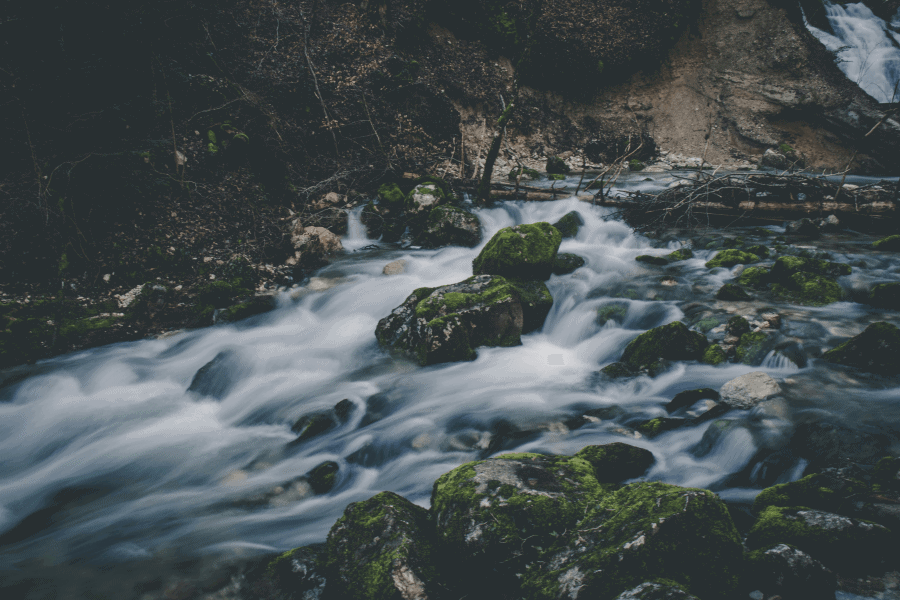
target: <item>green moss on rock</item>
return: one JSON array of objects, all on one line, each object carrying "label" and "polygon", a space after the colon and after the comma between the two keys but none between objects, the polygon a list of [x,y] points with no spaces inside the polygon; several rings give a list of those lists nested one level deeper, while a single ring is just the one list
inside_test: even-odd
[{"label": "green moss on rock", "polygon": [[717,253],[715,257],[706,263],[706,267],[711,269],[721,267],[731,268],[738,264],[751,264],[759,261],[759,257],[755,254],[735,249],[726,249]]},{"label": "green moss on rock", "polygon": [[766,356],[775,346],[776,338],[761,331],[744,333],[741,337],[739,343],[735,350],[736,360],[748,365],[760,365]]},{"label": "green moss on rock", "polygon": [[556,222],[552,225],[561,232],[562,238],[572,238],[576,236],[581,226],[584,225],[584,221],[580,214],[576,211],[570,211]]},{"label": "green moss on rock", "polygon": [[666,257],[647,255],[639,255],[634,259],[638,262],[654,265],[660,266],[667,265],[669,261]]},{"label": "green moss on rock", "polygon": [[584,459],[592,466],[595,477],[600,484],[616,484],[631,479],[643,476],[655,461],[652,453],[648,450],[620,442],[607,444],[587,446],[578,451],[575,456]]},{"label": "green moss on rock", "polygon": [[518,178],[520,171],[524,175],[531,179],[536,181],[541,179],[541,176],[539,172],[533,169],[526,167],[521,168],[517,167],[510,171],[507,177],[509,181],[514,181]]},{"label": "green moss on rock", "polygon": [[338,463],[333,461],[327,461],[318,465],[305,475],[310,486],[316,494],[325,494],[332,490],[336,482],[339,469]]},{"label": "green moss on rock", "polygon": [[896,235],[892,235],[873,242],[873,246],[876,250],[893,252],[900,251],[900,234]]},{"label": "green moss on rock", "polygon": [[669,254],[665,257],[668,261],[673,262],[681,261],[693,258],[694,255],[691,249],[687,248],[681,248],[683,249],[676,250]]},{"label": "green moss on rock", "polygon": [[585,265],[586,262],[584,258],[575,254],[567,253],[558,253],[553,269],[553,273],[557,275],[563,275],[571,273]]},{"label": "green moss on rock", "polygon": [[436,248],[451,245],[473,247],[479,244],[482,238],[481,224],[478,217],[460,208],[449,205],[442,205],[430,210],[425,224],[415,240],[417,244],[427,248]]},{"label": "green moss on rock", "polygon": [[828,361],[870,372],[886,375],[895,375],[900,374],[900,329],[893,325],[885,322],[877,322],[870,325],[861,333],[833,349],[824,353],[823,358]]},{"label": "green moss on rock", "polygon": [[558,229],[545,222],[504,228],[497,232],[473,261],[473,274],[491,274],[521,279],[529,279],[546,280],[550,278],[562,237]]},{"label": "green moss on rock", "polygon": [[700,358],[707,345],[707,341],[704,335],[698,332],[691,331],[682,323],[677,321],[672,323],[652,329],[640,335],[629,343],[624,350],[621,361],[635,371],[639,371],[652,368],[653,364],[663,359],[672,361],[689,360],[696,360]]},{"label": "green moss on rock", "polygon": [[433,549],[430,533],[431,527],[428,511],[391,492],[383,492],[365,501],[350,504],[329,532],[326,544],[326,555],[329,590],[340,598],[350,600],[403,600],[408,592],[399,588],[414,579],[423,587],[422,594],[435,595],[436,573],[432,557]]},{"label": "green moss on rock", "polygon": [[737,282],[741,285],[757,289],[764,289],[767,285],[768,281],[769,269],[765,267],[746,267],[738,278]]},{"label": "green moss on rock", "polygon": [[848,508],[852,497],[869,491],[867,487],[863,482],[836,478],[825,474],[814,473],[796,481],[775,485],[765,489],[757,495],[752,507],[753,513],[760,513],[770,506],[785,507],[802,506],[814,509],[832,512],[842,512]]},{"label": "green moss on rock", "polygon": [[727,356],[724,350],[717,344],[710,344],[704,351],[701,360],[703,363],[715,366],[727,361]]},{"label": "green moss on rock", "polygon": [[716,299],[727,301],[745,301],[753,299],[744,289],[737,285],[733,284],[725,284],[720,288],[716,294]]},{"label": "green moss on rock", "polygon": [[686,425],[686,420],[678,418],[657,417],[653,419],[642,422],[636,427],[636,431],[650,438],[655,437],[663,433],[677,429]]},{"label": "green moss on rock", "polygon": [[400,212],[404,210],[406,198],[402,191],[396,183],[388,183],[380,186],[377,192],[379,203],[389,210]]},{"label": "green moss on rock", "polygon": [[628,310],[628,305],[624,303],[613,303],[602,306],[597,309],[597,315],[595,321],[598,325],[603,325],[612,320],[621,323],[623,323]]},{"label": "green moss on rock", "polygon": [[742,564],[742,549],[738,533],[724,504],[715,494],[706,490],[677,487],[657,482],[631,484],[606,496],[581,520],[565,542],[552,547],[541,564],[532,566],[524,574],[525,597],[542,599],[609,598],[652,577],[675,581],[707,600],[734,598],[737,590]]}]

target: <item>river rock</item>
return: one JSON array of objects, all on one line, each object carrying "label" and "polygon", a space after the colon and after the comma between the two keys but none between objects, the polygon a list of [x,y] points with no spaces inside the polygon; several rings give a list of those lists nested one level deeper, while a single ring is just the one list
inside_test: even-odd
[{"label": "river rock", "polygon": [[432,549],[428,511],[391,492],[383,492],[365,501],[350,504],[329,532],[326,544],[326,555],[329,577],[328,583],[329,593],[346,600],[424,600],[438,596],[436,572],[431,561]]},{"label": "river rock", "polygon": [[739,264],[751,264],[759,261],[759,257],[754,254],[740,250],[734,249],[727,249],[719,252],[710,260],[705,265],[709,269],[723,267],[731,268]]},{"label": "river rock", "polygon": [[421,232],[416,238],[416,243],[426,248],[436,248],[451,245],[473,247],[479,244],[482,238],[481,224],[477,216],[455,206],[443,205],[431,210]]},{"label": "river rock", "polygon": [[541,327],[552,305],[552,297],[543,282],[514,282],[495,275],[477,275],[462,282],[437,288],[421,288],[413,292],[402,305],[378,323],[375,336],[383,346],[413,358],[423,365],[454,361],[475,359],[477,346],[513,346],[521,343],[520,335]]},{"label": "river rock", "polygon": [[720,288],[716,294],[716,299],[727,301],[747,301],[753,298],[742,288],[738,285],[734,284],[725,284]]},{"label": "river rock", "polygon": [[877,322],[870,325],[861,333],[833,349],[824,353],[823,358],[828,361],[865,371],[886,375],[895,375],[900,374],[900,329],[893,325],[885,322]]},{"label": "river rock", "polygon": [[817,239],[820,235],[820,231],[818,226],[814,222],[807,218],[804,218],[799,220],[787,223],[785,226],[785,234],[798,236],[810,239]]},{"label": "river rock", "polygon": [[241,380],[250,373],[251,368],[247,361],[235,350],[226,350],[219,353],[196,372],[187,390],[201,396],[218,400],[223,400]]},{"label": "river rock", "polygon": [[636,587],[626,591],[616,597],[614,600],[698,600],[695,596],[691,595],[682,588],[674,584],[667,584],[651,582],[644,582]]},{"label": "river rock", "polygon": [[841,571],[871,568],[880,561],[892,539],[890,531],[885,527],[833,513],[803,508],[770,506],[763,511],[749,533],[746,540],[747,546],[752,549],[766,548],[776,544],[788,544],[812,556],[826,565]]},{"label": "river rock", "polygon": [[582,457],[549,456],[525,453],[506,455],[484,461],[464,464],[439,478],[433,488],[431,503],[434,515],[438,551],[447,558],[445,568],[448,581],[459,581],[461,596],[467,592],[466,586],[477,586],[482,593],[485,585],[510,594],[517,586],[515,574],[537,558],[540,550],[572,530],[587,508],[598,500],[603,490],[595,478],[591,464]]},{"label": "river rock", "polygon": [[286,264],[293,266],[299,266],[309,269],[315,269],[327,263],[329,258],[343,249],[340,238],[324,227],[303,227],[298,220],[291,233],[291,243],[295,251],[294,256],[287,259]]},{"label": "river rock", "polygon": [[769,353],[775,348],[777,341],[776,336],[762,331],[748,332],[741,335],[739,343],[735,348],[735,357],[737,361],[747,365],[756,366],[760,365]]},{"label": "river rock", "polygon": [[444,201],[445,197],[443,192],[437,184],[428,182],[417,185],[409,194],[407,202],[407,209],[414,213],[428,212],[435,208]]},{"label": "river rock", "polygon": [[707,345],[707,341],[704,335],[698,332],[690,331],[680,320],[666,325],[654,328],[640,335],[629,343],[626,347],[620,361],[634,371],[654,370],[656,364],[663,360],[676,361],[700,359]]},{"label": "river rock", "polygon": [[278,590],[285,592],[300,600],[315,600],[323,598],[327,581],[325,570],[325,544],[314,544],[307,546],[299,547],[284,553],[269,562],[266,569],[268,577]]},{"label": "river rock", "polygon": [[821,563],[802,551],[784,544],[780,544],[755,551],[748,555],[750,583],[766,592],[766,597],[778,596],[784,600],[834,600],[837,585],[836,576]]},{"label": "river rock", "polygon": [[742,551],[740,539],[725,505],[716,495],[707,490],[684,488],[656,482],[632,483],[604,496],[573,529],[546,550],[540,562],[529,566],[523,577],[524,597],[541,597],[574,600],[578,598],[611,598],[649,579],[665,579],[684,585],[706,600],[733,598],[741,571]]},{"label": "river rock", "polygon": [[[587,446],[578,451],[575,456],[585,460],[591,465],[595,478],[602,484],[613,484],[643,476],[655,461],[653,454],[648,450],[620,442],[607,444]],[[610,418],[605,413],[604,418]]]},{"label": "river rock", "polygon": [[567,253],[558,253],[553,268],[553,274],[559,275],[563,275],[571,273],[583,266],[586,262],[584,258],[575,254]]},{"label": "river rock", "polygon": [[570,211],[559,220],[552,225],[560,231],[563,239],[572,238],[576,236],[581,226],[585,224],[583,217],[576,211]]},{"label": "river rock", "polygon": [[665,407],[666,411],[670,413],[674,412],[682,408],[689,408],[699,401],[706,399],[717,401],[721,398],[718,391],[710,388],[697,388],[699,389],[687,390],[678,393]]},{"label": "river rock", "polygon": [[405,272],[405,268],[407,261],[403,259],[399,259],[389,263],[384,267],[382,271],[384,275],[394,275],[401,274]]},{"label": "river rock", "polygon": [[794,454],[808,461],[808,471],[815,471],[828,467],[844,467],[850,464],[874,465],[887,454],[888,442],[884,436],[843,426],[839,424],[820,421],[800,423],[796,428],[790,442]]},{"label": "river rock", "polygon": [[721,401],[735,408],[744,409],[752,408],[758,404],[775,396],[781,392],[781,388],[775,380],[764,372],[758,371],[740,376],[724,384],[720,390]]},{"label": "river rock", "polygon": [[473,271],[475,275],[489,274],[521,279],[546,280],[550,278],[562,237],[559,231],[549,223],[541,222],[504,228],[497,232],[473,261]]},{"label": "river rock", "polygon": [[877,250],[895,252],[900,251],[900,234],[896,234],[878,240],[873,243],[873,247]]},{"label": "river rock", "polygon": [[874,307],[892,310],[900,310],[900,283],[892,282],[894,283],[883,283],[874,285],[869,293],[868,299],[868,303]]}]

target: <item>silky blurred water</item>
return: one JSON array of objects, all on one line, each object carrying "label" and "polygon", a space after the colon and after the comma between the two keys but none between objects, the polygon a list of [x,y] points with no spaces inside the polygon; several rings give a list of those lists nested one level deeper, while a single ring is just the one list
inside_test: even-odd
[{"label": "silky blurred water", "polygon": [[[681,319],[691,324],[703,315],[757,314],[766,309],[782,313],[784,338],[808,354],[862,330],[871,320],[897,320],[896,315],[847,301],[820,308],[715,301],[713,292],[733,277],[733,270],[704,268],[714,250],[695,250],[695,258],[665,267],[646,267],[634,260],[639,254],[665,254],[681,246],[677,239],[658,247],[609,216],[610,210],[572,198],[542,203],[509,202],[475,211],[484,226],[484,243],[503,226],[555,220],[577,210],[586,222],[575,238],[564,240],[560,251],[583,255],[587,264],[573,273],[548,280],[555,302],[542,330],[523,337],[521,347],[480,349],[475,361],[420,367],[386,354],[374,340],[375,325],[416,288],[454,283],[469,277],[479,248],[416,249],[366,240],[355,212],[344,245],[349,250],[302,287],[281,294],[276,311],[238,323],[76,353],[15,370],[16,379],[0,389],[0,570],[19,578],[50,569],[98,569],[195,557],[247,556],[322,541],[347,504],[390,489],[427,508],[433,480],[461,463],[510,450],[570,454],[587,445],[623,441],[652,450],[657,460],[647,477],[681,485],[711,487],[728,500],[749,501],[762,486],[799,477],[805,463],[790,459],[761,478],[757,461],[786,446],[796,418],[814,411],[854,426],[896,432],[900,392],[895,383],[847,375],[813,358],[802,369],[784,353],[772,351],[761,366],[678,363],[657,378],[612,382],[596,377],[598,369],[618,359],[627,342],[646,329]],[[633,432],[636,422],[666,414],[663,405],[681,390],[720,385],[751,370],[764,370],[783,383],[786,401],[763,410],[727,413],[742,424],[697,452],[709,423],[674,430],[651,440]],[[853,240],[832,250],[832,260],[868,265],[841,281],[847,288],[900,278],[900,260],[872,253]],[[329,410],[346,398],[355,407],[344,424],[297,445],[290,427],[302,416]],[[334,490],[317,497],[300,478],[325,460],[340,465]],[[597,309],[616,301],[627,308],[621,320],[597,324]],[[673,179],[668,175],[626,183],[659,189]],[[188,390],[200,369],[214,360],[200,392]],[[400,258],[406,261],[404,273],[386,277],[383,265]],[[596,415],[579,428],[571,421],[589,413]]]}]

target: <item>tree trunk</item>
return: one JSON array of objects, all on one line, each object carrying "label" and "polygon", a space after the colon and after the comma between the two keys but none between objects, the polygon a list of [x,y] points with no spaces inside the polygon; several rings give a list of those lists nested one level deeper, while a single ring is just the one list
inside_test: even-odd
[{"label": "tree trunk", "polygon": [[513,98],[504,110],[498,120],[498,129],[493,138],[490,148],[486,157],[484,169],[477,191],[477,199],[481,201],[487,201],[491,195],[491,180],[493,168],[499,153],[505,128],[515,108],[517,100],[517,93],[514,92]]}]

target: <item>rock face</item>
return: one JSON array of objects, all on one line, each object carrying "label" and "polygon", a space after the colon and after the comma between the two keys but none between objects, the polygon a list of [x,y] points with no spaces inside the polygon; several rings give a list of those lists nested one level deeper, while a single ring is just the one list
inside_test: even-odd
[{"label": "rock face", "polygon": [[423,600],[438,597],[435,588],[435,571],[431,558],[432,550],[430,537],[427,533],[430,527],[428,511],[391,492],[384,492],[365,501],[351,504],[330,530],[326,545],[326,554],[329,575],[328,592],[346,600]]},{"label": "rock face", "polygon": [[900,373],[900,329],[893,325],[883,322],[870,324],[862,333],[822,355],[825,360],[851,367],[864,371],[887,375],[895,375]]},{"label": "rock face", "polygon": [[774,379],[764,372],[758,371],[743,375],[724,384],[720,391],[721,401],[735,408],[746,409],[752,408],[758,404],[773,397],[781,392],[781,388]]},{"label": "rock face", "polygon": [[541,326],[552,305],[552,297],[542,282],[514,282],[495,275],[477,275],[459,283],[437,288],[421,288],[413,292],[404,303],[379,322],[375,336],[383,346],[415,359],[422,365],[444,362],[475,359],[477,346],[513,346],[521,343],[520,336]]},{"label": "rock face", "polygon": [[547,223],[538,223],[505,228],[496,233],[473,262],[473,271],[475,275],[490,274],[512,278],[546,280],[550,278],[562,238],[559,230]]},{"label": "rock face", "polygon": [[471,247],[478,245],[482,238],[481,224],[476,216],[457,207],[444,205],[430,211],[422,231],[416,238],[416,243],[426,248],[434,248],[452,245]]}]

